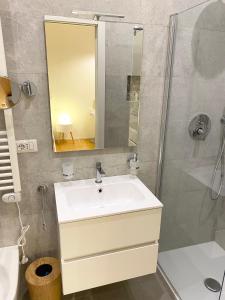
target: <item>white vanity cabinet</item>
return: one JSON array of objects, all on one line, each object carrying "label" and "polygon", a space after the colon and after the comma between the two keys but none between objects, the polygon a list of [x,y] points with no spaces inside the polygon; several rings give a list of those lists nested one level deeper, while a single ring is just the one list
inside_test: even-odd
[{"label": "white vanity cabinet", "polygon": [[156,272],[158,252],[158,242],[160,230],[161,216],[161,208],[135,212],[115,215],[85,220],[59,224],[60,244],[61,253],[62,271],[63,293],[68,294],[116,282]]},{"label": "white vanity cabinet", "polygon": [[55,189],[60,245],[63,294],[69,294],[92,288],[149,274],[156,272],[158,253],[158,243],[160,231],[162,204],[140,180],[136,176],[128,175],[122,176],[106,177],[101,184],[96,184],[94,179],[57,183],[54,184]]}]

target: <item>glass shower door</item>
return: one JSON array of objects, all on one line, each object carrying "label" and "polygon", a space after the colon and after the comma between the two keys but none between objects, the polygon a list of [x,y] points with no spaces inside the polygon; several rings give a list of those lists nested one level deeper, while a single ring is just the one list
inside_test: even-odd
[{"label": "glass shower door", "polygon": [[221,284],[225,267],[225,235],[223,230],[225,226],[225,213],[224,204],[225,188],[221,189],[218,199],[213,200],[218,190],[221,177],[221,161],[217,170],[212,192],[212,181],[213,171],[218,158],[221,145],[222,124],[221,119],[225,111],[225,36],[225,4],[219,2],[210,1],[187,11],[171,17],[170,39],[168,49],[168,66],[165,88],[166,119],[164,136],[163,155],[160,184],[160,199],[164,205],[160,244],[159,267],[163,274],[170,282],[181,299],[188,300],[203,300],[219,299],[220,290],[212,291],[205,280],[211,278]]}]

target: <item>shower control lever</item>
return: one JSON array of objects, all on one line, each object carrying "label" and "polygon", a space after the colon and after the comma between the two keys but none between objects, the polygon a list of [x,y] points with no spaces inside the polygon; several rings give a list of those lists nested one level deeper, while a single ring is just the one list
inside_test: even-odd
[{"label": "shower control lever", "polygon": [[193,135],[203,135],[205,131],[204,130],[204,129],[200,127],[201,128],[196,128],[198,129],[194,130]]}]

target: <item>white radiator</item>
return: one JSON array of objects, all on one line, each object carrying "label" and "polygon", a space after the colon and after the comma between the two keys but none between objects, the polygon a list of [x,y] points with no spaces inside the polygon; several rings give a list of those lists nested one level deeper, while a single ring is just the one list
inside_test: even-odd
[{"label": "white radiator", "polygon": [[[17,151],[14,131],[13,120],[12,109],[8,109],[3,111],[5,119],[5,128],[0,128],[0,191],[4,191],[8,194],[3,195],[3,198],[11,197],[15,196],[19,202],[21,195],[21,187],[19,171],[18,162]],[[3,40],[2,30],[1,23],[1,18],[0,21],[0,76],[7,76],[7,72],[5,54]]]}]

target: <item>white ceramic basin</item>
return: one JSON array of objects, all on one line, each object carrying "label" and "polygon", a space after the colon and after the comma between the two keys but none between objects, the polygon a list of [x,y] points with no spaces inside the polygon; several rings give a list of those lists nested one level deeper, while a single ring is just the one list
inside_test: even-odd
[{"label": "white ceramic basin", "polygon": [[58,220],[59,223],[73,222],[74,221],[100,217],[104,216],[136,211],[163,207],[161,203],[152,193],[136,176],[124,175],[125,176],[104,177],[102,183],[100,184],[95,183],[95,179],[82,180],[69,182],[55,183],[55,190],[57,210]]},{"label": "white ceramic basin", "polygon": [[18,247],[16,246],[10,246],[12,247],[8,247],[0,248],[0,299],[3,300],[16,300],[17,298],[17,288],[18,284],[19,268],[19,254]]}]

